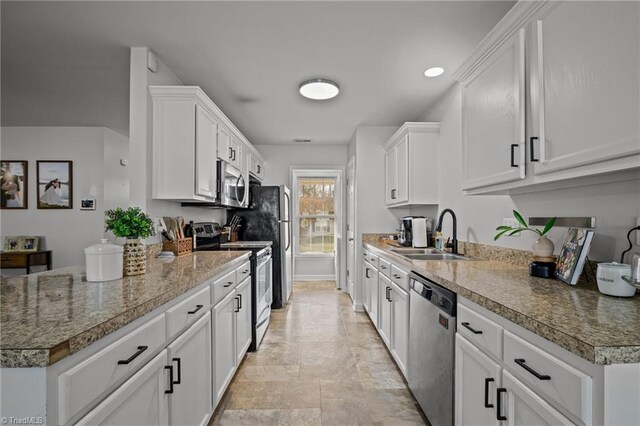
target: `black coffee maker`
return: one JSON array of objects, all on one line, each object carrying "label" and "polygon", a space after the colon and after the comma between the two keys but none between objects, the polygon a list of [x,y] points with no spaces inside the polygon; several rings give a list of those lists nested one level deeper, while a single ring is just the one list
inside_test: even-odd
[{"label": "black coffee maker", "polygon": [[401,232],[400,237],[398,242],[401,246],[410,247],[412,246],[413,238],[412,224],[414,218],[423,218],[423,216],[407,216],[402,219],[401,226]]}]

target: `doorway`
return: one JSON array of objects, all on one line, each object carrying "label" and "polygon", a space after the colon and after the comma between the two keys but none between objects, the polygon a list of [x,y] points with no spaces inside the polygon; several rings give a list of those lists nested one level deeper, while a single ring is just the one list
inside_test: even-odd
[{"label": "doorway", "polygon": [[344,254],[344,241],[342,229],[343,223],[343,168],[304,169],[292,168],[293,239],[294,243],[295,269],[295,281],[311,281],[334,280],[339,289],[344,283],[341,278],[340,270],[344,269],[344,262],[341,258]]}]

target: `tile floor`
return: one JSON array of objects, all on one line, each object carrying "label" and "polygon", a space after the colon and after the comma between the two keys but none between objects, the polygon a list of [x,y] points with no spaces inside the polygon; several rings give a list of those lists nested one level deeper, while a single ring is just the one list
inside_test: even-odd
[{"label": "tile floor", "polygon": [[215,425],[340,425],[362,424],[391,425],[423,425],[428,423],[408,389],[400,373],[366,314],[353,312],[349,296],[335,289],[334,281],[296,282],[291,300],[286,308],[273,311],[269,328],[258,352],[248,354],[233,380],[210,424]]}]

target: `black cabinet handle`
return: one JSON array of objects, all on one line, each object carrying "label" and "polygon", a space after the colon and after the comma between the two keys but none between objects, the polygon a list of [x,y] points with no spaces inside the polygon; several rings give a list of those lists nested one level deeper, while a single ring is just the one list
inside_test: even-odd
[{"label": "black cabinet handle", "polygon": [[235,161],[236,159],[236,150],[234,149],[232,149],[232,160]]},{"label": "black cabinet handle", "polygon": [[199,310],[203,308],[203,305],[199,305],[201,304],[197,305],[196,304],[196,309],[192,310],[193,311],[188,311],[187,314],[194,314],[198,312]]},{"label": "black cabinet handle", "polygon": [[369,268],[365,268],[365,274],[366,278],[370,278],[369,275]]},{"label": "black cabinet handle", "polygon": [[514,151],[518,146],[518,144],[511,144],[510,155],[511,155],[510,166],[513,167],[519,167],[519,165],[515,163],[515,151]]},{"label": "black cabinet handle", "polygon": [[391,199],[396,199],[396,189],[392,189],[391,194]]},{"label": "black cabinet handle", "polygon": [[247,269],[241,272],[241,273],[245,275],[250,271]]},{"label": "black cabinet handle", "polygon": [[238,308],[239,310],[242,309],[242,294],[238,294],[239,305]]},{"label": "black cabinet handle", "polygon": [[383,269],[387,269],[387,267],[383,265],[380,265],[380,268]]},{"label": "black cabinet handle", "polygon": [[175,384],[181,384],[181,359],[179,358],[172,358],[172,362],[177,362],[177,380],[176,380],[171,383]]},{"label": "black cabinet handle", "polygon": [[507,420],[506,416],[501,415],[502,409],[501,393],[506,393],[506,388],[498,388],[497,391],[497,408],[496,412],[497,416],[497,420],[502,421]]},{"label": "black cabinet handle", "polygon": [[230,146],[229,148],[229,159],[232,159],[232,154],[233,150]]},{"label": "black cabinet handle", "polygon": [[260,174],[260,170],[261,168],[259,164],[257,166],[257,174]]},{"label": "black cabinet handle", "polygon": [[487,408],[493,408],[494,406],[495,405],[489,403],[488,399],[489,393],[489,383],[494,382],[494,378],[485,378],[484,393],[484,407]]},{"label": "black cabinet handle", "polygon": [[226,282],[228,283],[223,286],[224,287],[226,288],[229,287],[235,283],[232,282]]},{"label": "black cabinet handle", "polygon": [[386,299],[390,302],[391,302],[390,295],[391,287],[386,287]]},{"label": "black cabinet handle", "polygon": [[534,141],[539,139],[537,138],[539,137],[530,137],[530,161],[533,162],[537,162],[540,160],[536,158],[535,159],[534,146]]},{"label": "black cabinet handle", "polygon": [[469,322],[463,322],[460,324],[469,330],[474,334],[483,334],[483,332],[479,330],[476,330],[469,325]]},{"label": "black cabinet handle", "polygon": [[238,300],[238,296],[237,296],[233,298],[237,301],[238,301],[238,305],[237,306],[234,310],[235,313],[238,313],[240,310],[239,306],[240,306],[239,300]]},{"label": "black cabinet handle", "polygon": [[126,360],[120,360],[118,361],[118,365],[126,365],[130,363],[136,358],[140,355],[146,350],[148,349],[148,346],[138,346],[136,352],[130,357]]},{"label": "black cabinet handle", "polygon": [[538,379],[541,380],[549,380],[552,378],[548,375],[542,375],[527,365],[525,359],[514,359],[515,363],[519,365],[519,366],[523,368]]},{"label": "black cabinet handle", "polygon": [[172,394],[174,391],[174,386],[173,388],[174,383],[173,374],[173,366],[165,366],[164,368],[169,370],[169,390],[165,390],[165,394]]},{"label": "black cabinet handle", "polygon": [[393,277],[396,279],[401,279],[401,276],[396,274],[393,274]]}]

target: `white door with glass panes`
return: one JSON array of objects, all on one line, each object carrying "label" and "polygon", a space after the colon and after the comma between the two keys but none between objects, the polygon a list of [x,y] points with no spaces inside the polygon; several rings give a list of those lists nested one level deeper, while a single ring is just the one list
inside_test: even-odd
[{"label": "white door with glass panes", "polygon": [[298,234],[297,256],[302,256],[333,257],[335,253],[335,224],[336,220],[335,203],[336,177],[298,177],[296,188],[298,218],[297,222]]}]

